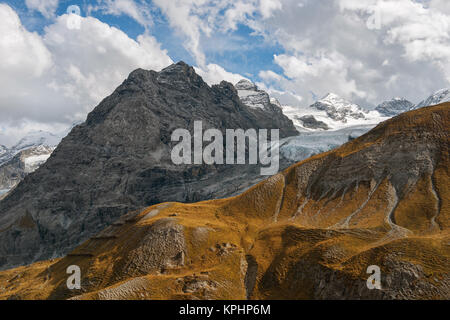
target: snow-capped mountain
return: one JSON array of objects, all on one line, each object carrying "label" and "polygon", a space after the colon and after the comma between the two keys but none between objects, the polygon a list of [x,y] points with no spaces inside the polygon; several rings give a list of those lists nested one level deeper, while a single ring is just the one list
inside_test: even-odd
[{"label": "snow-capped mountain", "polygon": [[266,92],[258,89],[255,84],[247,80],[241,80],[235,86],[238,92],[239,97],[244,104],[256,109],[264,109],[271,105],[282,109],[283,113],[292,120],[298,131],[303,132],[308,132],[333,131],[357,127],[369,130],[379,123],[399,114],[421,107],[450,101],[450,89],[443,89],[436,92],[416,106],[411,102],[404,98],[395,98],[381,103],[373,110],[367,110],[359,105],[345,99],[334,93],[329,93],[308,107],[282,106],[279,101],[272,97]]},{"label": "snow-capped mountain", "polygon": [[416,109],[427,106],[435,105],[446,102],[450,102],[450,88],[445,88],[447,89],[442,89],[437,91],[430,96],[426,99],[422,101],[413,108]]},{"label": "snow-capped mountain", "polygon": [[282,105],[281,104],[276,98],[270,97],[270,102],[271,104],[276,106],[282,109]]},{"label": "snow-capped mountain", "polygon": [[377,111],[382,115],[384,116],[391,117],[395,116],[401,113],[409,111],[413,109],[414,105],[413,103],[409,101],[404,98],[394,98],[394,99],[386,101],[378,105],[375,109]]},{"label": "snow-capped mountain", "polygon": [[16,155],[22,151],[32,148],[39,147],[39,146],[56,147],[62,139],[64,137],[69,133],[72,128],[81,123],[80,121],[74,123],[66,129],[62,131],[53,133],[51,132],[41,130],[31,131],[21,138],[13,145],[11,147],[7,147],[3,145],[0,145],[0,165],[10,160]]},{"label": "snow-capped mountain", "polygon": [[8,148],[4,146],[0,146],[0,165],[4,164],[10,160],[16,155],[22,151],[32,148],[42,146],[55,147],[60,141],[62,137],[52,133],[44,131],[32,131],[22,138],[15,144],[12,147]]},{"label": "snow-capped mountain", "polygon": [[11,159],[1,165],[0,166],[0,196],[16,186],[26,175],[36,170],[48,159],[55,148],[55,146],[38,145],[23,150],[19,152]]},{"label": "snow-capped mountain", "polygon": [[310,106],[310,108],[314,108],[320,111],[325,111],[329,118],[335,121],[340,121],[346,123],[349,118],[358,119],[365,119],[365,113],[363,109],[358,105],[350,102],[333,93],[328,93],[327,95]]},{"label": "snow-capped mountain", "polygon": [[269,110],[274,107],[280,108],[287,117],[291,119],[299,132],[304,132],[330,130],[335,130],[360,125],[368,125],[370,128],[387,118],[374,111],[366,111],[358,105],[350,102],[332,93],[327,94],[326,96],[307,108],[287,106],[282,106],[278,100],[272,97],[266,92],[260,89],[253,83],[244,79],[236,83],[235,87],[242,102],[246,105],[254,109],[258,109]]},{"label": "snow-capped mountain", "polygon": [[60,141],[62,137],[58,135],[45,131],[40,130],[38,131],[34,131],[30,132],[24,137],[17,142],[11,149],[17,153],[23,150],[28,149],[32,147],[43,146],[56,146]]},{"label": "snow-capped mountain", "polygon": [[258,89],[258,87],[253,83],[244,79],[240,81],[235,85],[239,97],[244,104],[252,108],[258,108],[263,109],[267,108],[270,103],[271,105],[271,100],[267,92]]},{"label": "snow-capped mountain", "polygon": [[377,111],[366,111],[360,106],[344,99],[335,94],[330,93],[310,106],[304,107],[282,106],[283,111],[294,123],[299,131],[305,132],[329,130],[333,131],[356,126],[365,126],[369,129],[382,121],[386,120],[388,117],[384,116]]},{"label": "snow-capped mountain", "polygon": [[64,136],[66,135],[67,130],[58,134],[56,134],[41,130],[39,131],[31,131],[10,148],[4,146],[0,146],[0,197],[14,187],[28,174],[34,171],[46,161]]}]

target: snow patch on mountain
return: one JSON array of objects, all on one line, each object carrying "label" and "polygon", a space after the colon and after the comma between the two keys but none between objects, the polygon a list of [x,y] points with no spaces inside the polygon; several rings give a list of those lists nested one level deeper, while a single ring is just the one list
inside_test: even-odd
[{"label": "snow patch on mountain", "polygon": [[40,166],[47,161],[47,160],[56,147],[52,146],[44,146],[40,145],[42,146],[33,147],[29,149],[25,150],[25,151],[21,157],[21,161],[22,161],[25,173],[30,173],[35,171]]},{"label": "snow patch on mountain", "polygon": [[8,191],[15,187],[24,177],[38,169],[41,165],[45,163],[61,140],[77,123],[75,123],[65,131],[56,134],[45,131],[34,131],[30,132],[9,148],[0,144],[0,188],[2,192],[0,195],[0,199],[4,197]]},{"label": "snow patch on mountain", "polygon": [[41,145],[37,146],[34,146],[23,150],[18,153],[11,159],[0,165],[0,189],[4,190],[5,193],[16,186],[24,177],[38,169],[51,155],[55,148],[55,146],[48,146]]},{"label": "snow patch on mountain", "polygon": [[25,136],[20,139],[13,145],[9,148],[3,145],[0,145],[0,165],[10,160],[15,156],[22,151],[41,146],[52,147],[56,147],[59,143],[72,129],[74,127],[83,122],[79,121],[75,122],[65,130],[59,132],[53,133],[46,131],[41,130],[33,131],[28,132]]},{"label": "snow patch on mountain", "polygon": [[329,93],[323,98],[314,103],[310,108],[314,108],[320,111],[325,111],[328,117],[335,121],[340,121],[346,123],[349,118],[358,119],[365,119],[365,113],[363,109],[358,105],[350,102],[344,99],[333,93]]},{"label": "snow patch on mountain", "polygon": [[239,98],[241,99],[242,103],[252,108],[266,109],[271,103],[271,100],[267,92],[258,89],[258,87],[253,83],[247,80],[243,79],[236,84],[235,87],[238,93]]},{"label": "snow patch on mountain", "polygon": [[416,109],[423,107],[440,104],[446,102],[450,102],[450,88],[446,88],[437,91],[430,96],[426,99],[422,101],[413,108]]},{"label": "snow patch on mountain", "polygon": [[328,130],[333,131],[356,126],[360,125],[372,127],[381,122],[390,118],[380,114],[378,111],[364,111],[364,117],[355,117],[349,116],[343,121],[337,119],[329,116],[329,114],[324,110],[320,110],[313,107],[305,107],[283,106],[282,109],[284,114],[292,120],[298,131],[303,132],[308,132]]}]

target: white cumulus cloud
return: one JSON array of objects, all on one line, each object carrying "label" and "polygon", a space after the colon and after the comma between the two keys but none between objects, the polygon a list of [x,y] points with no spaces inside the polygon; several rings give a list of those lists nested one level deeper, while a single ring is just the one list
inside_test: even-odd
[{"label": "white cumulus cloud", "polygon": [[22,25],[16,12],[6,4],[0,4],[0,58],[2,62],[0,66],[0,83],[2,87],[0,94],[0,111],[1,115],[0,126],[0,137],[5,135],[5,132],[21,132],[19,128],[35,128],[37,124],[58,126],[82,119],[106,96],[110,94],[134,69],[139,68],[158,70],[172,63],[171,59],[155,38],[147,34],[142,34],[135,40],[130,38],[123,32],[92,17],[81,18],[81,29],[71,29],[67,27],[68,14],[56,18],[53,23],[46,27],[42,36],[27,31]]},{"label": "white cumulus cloud", "polygon": [[270,83],[270,88],[289,91],[303,97],[305,104],[312,103],[315,98],[333,92],[366,105],[373,105],[396,96],[404,96],[416,103],[434,91],[450,84],[450,28],[449,1],[435,0],[428,1],[400,0],[346,0],[318,1],[304,0],[299,7],[298,1],[286,0],[282,2],[283,10],[274,11],[272,17],[261,23],[257,23],[254,27],[267,38],[283,47],[286,52],[274,56],[274,62],[283,69],[278,81]]},{"label": "white cumulus cloud", "polygon": [[240,81],[240,80],[244,79],[248,80],[247,78],[241,75],[232,73],[227,71],[222,67],[216,64],[209,64],[204,68],[196,67],[195,69],[198,74],[202,77],[204,81],[210,85],[218,84],[222,81],[227,81],[233,84],[233,85]]}]

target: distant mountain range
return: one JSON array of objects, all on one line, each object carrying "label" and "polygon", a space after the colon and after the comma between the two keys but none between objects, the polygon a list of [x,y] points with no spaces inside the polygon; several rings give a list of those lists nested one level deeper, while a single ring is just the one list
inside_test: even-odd
[{"label": "distant mountain range", "polygon": [[[335,148],[349,139],[355,138],[371,129],[380,122],[404,112],[427,106],[450,101],[450,89],[443,89],[436,92],[416,105],[403,98],[394,98],[380,104],[373,111],[369,111],[358,105],[344,99],[333,93],[328,94],[307,108],[283,106],[274,98],[270,97],[268,93],[260,89],[253,83],[244,79],[235,84],[235,88],[242,103],[253,109],[259,109],[277,113],[282,112],[293,121],[297,130],[303,133],[302,138],[292,138],[285,141],[281,149],[282,155],[290,161],[299,161],[309,156]],[[61,133],[54,133],[43,131],[31,131],[10,148],[0,145],[0,199],[29,173],[35,170],[44,163],[61,140],[74,127],[82,122],[76,122],[68,130]],[[33,155],[31,160],[36,161],[30,169],[24,170],[28,155]],[[322,131],[332,131],[334,134],[323,134]],[[35,153],[39,154],[38,161],[36,157]]]},{"label": "distant mountain range", "polygon": [[439,104],[450,101],[450,89],[443,89],[434,93],[429,97],[416,105],[412,103],[404,98],[396,98],[379,104],[374,110],[370,111],[358,105],[344,99],[335,94],[330,93],[308,107],[301,107],[283,106],[283,111],[294,123],[299,131],[306,132],[328,130],[338,130],[355,126],[366,126],[368,130],[372,128],[377,124],[392,117],[405,112],[426,106]]},{"label": "distant mountain range", "polygon": [[446,88],[448,89],[442,89],[437,91],[429,97],[418,104],[413,108],[415,109],[427,106],[439,104],[445,102],[449,102],[450,100],[450,88]]},{"label": "distant mountain range", "polygon": [[50,146],[43,144],[26,148],[20,151],[12,158],[0,165],[0,190],[4,190],[5,193],[16,186],[25,176],[34,171],[48,159],[56,146]]},{"label": "distant mountain range", "polygon": [[40,146],[56,147],[62,138],[67,132],[62,133],[64,134],[56,134],[45,131],[32,131],[27,134],[11,147],[9,148],[0,144],[0,165],[1,165],[10,160],[17,154],[22,151]]},{"label": "distant mountain range", "polygon": [[392,117],[404,112],[410,111],[410,110],[414,109],[414,104],[407,100],[403,98],[394,98],[394,99],[387,101],[383,102],[374,109],[384,116],[391,117]]},{"label": "distant mountain range", "polygon": [[34,171],[48,159],[53,151],[62,139],[68,132],[68,130],[58,133],[53,133],[41,130],[39,131],[32,131],[28,133],[10,148],[0,145],[0,199],[20,182],[25,176]]}]

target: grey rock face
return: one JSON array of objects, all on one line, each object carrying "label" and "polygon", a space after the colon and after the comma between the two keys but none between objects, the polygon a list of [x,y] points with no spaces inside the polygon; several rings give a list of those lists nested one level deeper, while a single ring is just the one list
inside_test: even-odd
[{"label": "grey rock face", "polygon": [[381,114],[388,117],[392,117],[404,112],[411,110],[413,108],[414,104],[407,100],[403,98],[394,98],[394,99],[387,101],[383,102],[374,109],[376,110]]},{"label": "grey rock face", "polygon": [[304,127],[306,128],[315,129],[319,129],[328,130],[329,128],[327,124],[321,121],[316,120],[314,116],[310,115],[305,115],[307,116],[298,117],[297,116],[298,120],[302,121]]},{"label": "grey rock face", "polygon": [[271,105],[270,97],[266,92],[262,90],[258,90],[257,86],[251,82],[247,80],[240,80],[235,86],[235,87],[242,102],[246,105],[252,108],[269,109]]},{"label": "grey rock face", "polygon": [[61,140],[63,136],[69,132],[65,131],[57,134],[44,131],[40,130],[30,132],[22,138],[10,148],[0,145],[0,165],[1,165],[10,160],[19,153],[28,149],[36,148],[41,146],[50,147],[56,147]]},{"label": "grey rock face", "polygon": [[86,122],[73,128],[69,135],[65,137],[44,165],[29,175],[0,202],[0,270],[67,253],[81,242],[98,232],[124,214],[157,203],[171,201],[189,202],[232,195],[262,179],[258,165],[174,165],[170,157],[171,149],[176,143],[171,142],[171,134],[175,129],[184,128],[193,133],[194,120],[203,120],[203,129],[216,128],[220,130],[240,128],[270,129],[280,128],[280,138],[298,134],[292,123],[276,106],[270,105],[268,109],[251,109],[241,102],[233,85],[225,82],[210,88],[192,68],[181,62],[158,72],[137,69],[108,97],[103,100],[88,116]]}]

